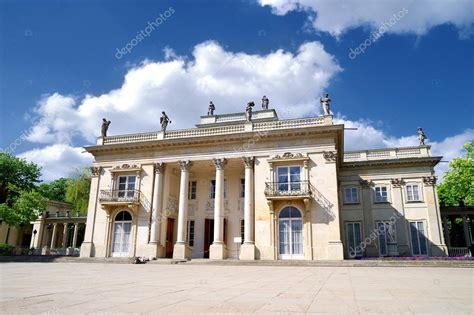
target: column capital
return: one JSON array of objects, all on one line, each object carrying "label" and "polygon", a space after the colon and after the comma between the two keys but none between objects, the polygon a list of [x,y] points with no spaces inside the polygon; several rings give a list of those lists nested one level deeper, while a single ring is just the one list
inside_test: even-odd
[{"label": "column capital", "polygon": [[96,177],[100,175],[102,171],[102,167],[90,167],[91,175],[92,177]]},{"label": "column capital", "polygon": [[221,170],[223,170],[226,164],[227,164],[227,160],[224,158],[214,158],[213,161],[216,168],[216,169]]},{"label": "column capital", "polygon": [[155,163],[153,164],[154,170],[154,172],[157,174],[162,174],[165,169],[165,163],[161,162],[157,162],[159,163]]},{"label": "column capital", "polygon": [[437,177],[435,176],[427,176],[422,178],[425,185],[426,186],[435,186],[437,181]]},{"label": "column capital", "polygon": [[189,168],[192,166],[192,162],[188,160],[181,160],[179,161],[178,162],[178,163],[182,171],[189,171]]},{"label": "column capital", "polygon": [[243,162],[245,166],[245,168],[253,168],[254,164],[254,157],[252,156],[245,156],[243,157],[242,158]]},{"label": "column capital", "polygon": [[394,178],[390,179],[392,187],[396,188],[400,188],[404,183],[403,179],[397,178]]}]

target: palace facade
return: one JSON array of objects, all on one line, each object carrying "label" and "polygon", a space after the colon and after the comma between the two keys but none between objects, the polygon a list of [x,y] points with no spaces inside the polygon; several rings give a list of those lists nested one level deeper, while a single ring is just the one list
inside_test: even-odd
[{"label": "palace facade", "polygon": [[313,260],[335,260],[363,257],[428,255],[441,256],[446,252],[435,186],[434,167],[442,157],[432,157],[429,146],[410,147],[344,152],[344,125],[333,124],[332,116],[279,120],[275,110],[254,111],[251,120],[243,113],[202,116],[200,123],[191,129],[100,137],[95,145],[84,148],[95,157],[85,236],[81,249],[81,257],[128,257],[139,256],[181,259],[199,258],[256,260],[300,259]]}]

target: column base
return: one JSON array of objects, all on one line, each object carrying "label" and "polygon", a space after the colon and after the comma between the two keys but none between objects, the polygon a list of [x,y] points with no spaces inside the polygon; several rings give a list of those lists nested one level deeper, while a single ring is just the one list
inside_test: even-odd
[{"label": "column base", "polygon": [[144,251],[145,255],[143,255],[151,260],[156,258],[160,258],[164,257],[164,247],[161,245],[157,243],[150,243],[145,246]]},{"label": "column base", "polygon": [[330,241],[328,245],[328,259],[331,260],[343,260],[344,258],[344,252],[343,245],[341,241]]},{"label": "column base", "polygon": [[439,245],[434,244],[432,245],[431,246],[431,256],[448,256],[448,251],[447,246],[443,244],[439,244]]},{"label": "column base", "polygon": [[254,260],[256,259],[255,254],[256,251],[255,244],[250,244],[252,243],[245,244],[245,243],[241,245],[240,251],[240,255],[239,259],[242,260]]},{"label": "column base", "polygon": [[190,247],[187,244],[183,243],[177,243],[174,245],[173,254],[173,259],[180,260],[187,260],[191,259],[192,252]]},{"label": "column base", "polygon": [[83,242],[81,246],[80,255],[80,257],[94,257],[95,252],[94,248],[94,244],[91,242]]},{"label": "column base", "polygon": [[224,243],[213,243],[210,247],[210,253],[209,258],[211,259],[218,260],[222,260],[227,258],[227,255]]}]

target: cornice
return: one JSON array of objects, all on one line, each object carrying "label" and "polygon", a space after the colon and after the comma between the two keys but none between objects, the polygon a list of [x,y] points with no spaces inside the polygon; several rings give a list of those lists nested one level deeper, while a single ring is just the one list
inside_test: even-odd
[{"label": "cornice", "polygon": [[442,157],[419,157],[417,158],[409,158],[387,159],[373,160],[365,161],[343,162],[341,169],[346,170],[353,168],[365,168],[377,166],[394,166],[398,167],[407,166],[429,166],[433,167],[437,165],[441,161]]}]

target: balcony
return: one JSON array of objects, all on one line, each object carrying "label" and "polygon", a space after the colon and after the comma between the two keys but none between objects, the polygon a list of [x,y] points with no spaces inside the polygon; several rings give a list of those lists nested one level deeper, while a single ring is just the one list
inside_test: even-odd
[{"label": "balcony", "polygon": [[309,198],[312,193],[312,187],[309,181],[305,180],[306,181],[296,181],[288,183],[272,182],[266,182],[265,192],[264,192],[267,199],[302,199]]},{"label": "balcony", "polygon": [[140,204],[140,190],[101,190],[99,200],[104,205],[114,205],[135,204]]}]

